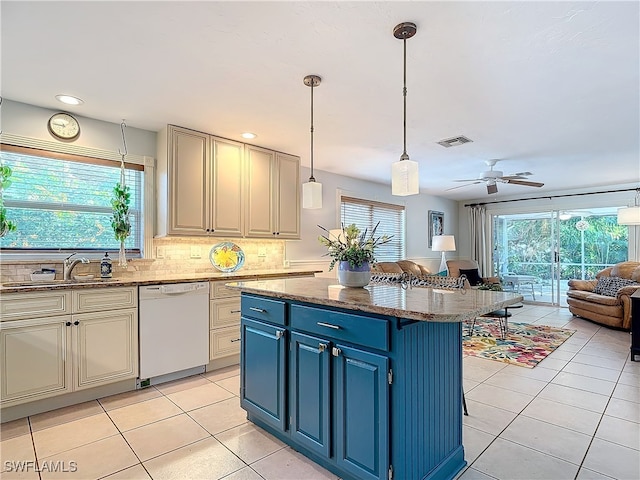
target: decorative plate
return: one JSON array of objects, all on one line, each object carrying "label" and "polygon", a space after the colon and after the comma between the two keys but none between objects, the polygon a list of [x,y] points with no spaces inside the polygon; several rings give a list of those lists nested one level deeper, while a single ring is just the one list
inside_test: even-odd
[{"label": "decorative plate", "polygon": [[238,271],[243,266],[245,259],[245,254],[239,246],[231,242],[222,242],[215,245],[210,249],[209,257],[211,264],[217,269],[226,273]]}]

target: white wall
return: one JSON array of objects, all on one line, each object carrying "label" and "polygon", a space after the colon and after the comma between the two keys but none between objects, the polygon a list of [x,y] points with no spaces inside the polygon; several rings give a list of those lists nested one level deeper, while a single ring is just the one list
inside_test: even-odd
[{"label": "white wall", "polygon": [[[71,114],[80,122],[80,136],[71,143],[76,146],[116,152],[122,148],[122,137],[120,123],[112,123],[81,116],[82,106],[68,107],[62,105],[59,110],[52,110],[14,101],[3,99],[2,106],[0,112],[2,119],[2,131],[7,133],[54,142],[61,142],[51,135],[47,128],[49,118],[56,112],[65,111]],[[156,158],[156,133],[127,126],[125,130],[128,154],[152,157]]]},{"label": "white wall", "polygon": [[[440,253],[431,251],[428,247],[428,210],[445,212],[444,233],[458,236],[458,205],[455,201],[425,194],[405,197],[392,196],[390,183],[385,185],[338,175],[314,169],[314,176],[323,186],[323,208],[318,210],[301,209],[301,241],[286,241],[286,258],[290,261],[291,266],[310,265],[319,261],[328,264],[328,257],[323,257],[327,250],[316,240],[322,232],[317,225],[321,225],[327,229],[340,228],[339,192],[351,196],[395,204],[404,205],[406,209],[406,257],[424,265],[436,272],[440,262]],[[301,167],[301,177],[305,182],[309,175],[309,168]],[[455,252],[451,252],[447,258],[455,258]],[[391,175],[391,162],[388,169]]]},{"label": "white wall", "polygon": [[[548,212],[554,210],[567,210],[586,209],[600,207],[625,207],[635,198],[635,191],[631,191],[611,193],[595,193],[600,192],[639,188],[637,184],[620,184],[584,189],[566,190],[541,194],[531,193],[525,196],[493,197],[488,197],[458,202],[459,221],[458,228],[460,235],[460,241],[456,238],[460,258],[470,258],[471,246],[469,239],[469,207],[465,207],[465,205],[504,200],[516,200],[526,198],[544,197],[544,198],[504,203],[489,203],[485,205],[488,217],[492,215],[540,212]],[[640,261],[640,226],[629,226],[629,260]],[[568,196],[557,198],[549,198],[561,195],[583,194],[588,193],[588,195]]]}]

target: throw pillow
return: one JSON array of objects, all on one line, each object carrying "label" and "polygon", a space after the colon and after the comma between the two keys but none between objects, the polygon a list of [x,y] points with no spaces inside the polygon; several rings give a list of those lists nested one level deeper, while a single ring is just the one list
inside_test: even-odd
[{"label": "throw pillow", "polygon": [[609,277],[605,276],[599,278],[593,292],[597,294],[614,297],[617,295],[617,291],[621,288],[625,286],[631,285],[635,285],[637,283],[634,280],[617,277]]},{"label": "throw pillow", "polygon": [[477,268],[475,269],[460,269],[460,276],[465,275],[471,286],[477,286],[483,284],[483,280],[480,276]]}]

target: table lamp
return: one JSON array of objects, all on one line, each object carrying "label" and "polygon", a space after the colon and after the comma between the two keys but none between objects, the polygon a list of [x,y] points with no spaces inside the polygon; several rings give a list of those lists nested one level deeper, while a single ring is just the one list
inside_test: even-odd
[{"label": "table lamp", "polygon": [[448,275],[448,272],[445,255],[445,252],[450,251],[455,251],[456,249],[454,235],[437,235],[432,237],[432,250],[442,252],[441,262],[438,274]]}]

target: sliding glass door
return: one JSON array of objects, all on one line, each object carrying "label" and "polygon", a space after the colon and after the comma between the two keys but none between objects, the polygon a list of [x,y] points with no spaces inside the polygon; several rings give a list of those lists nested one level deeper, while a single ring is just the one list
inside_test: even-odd
[{"label": "sliding glass door", "polygon": [[493,215],[493,257],[494,271],[501,277],[505,289],[519,292],[529,301],[565,306],[569,279],[592,279],[599,270],[627,259],[628,249],[628,228],[616,224],[616,208],[598,208],[588,210],[554,211],[521,214]]}]

